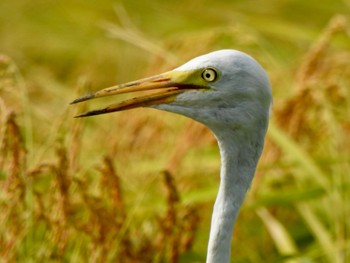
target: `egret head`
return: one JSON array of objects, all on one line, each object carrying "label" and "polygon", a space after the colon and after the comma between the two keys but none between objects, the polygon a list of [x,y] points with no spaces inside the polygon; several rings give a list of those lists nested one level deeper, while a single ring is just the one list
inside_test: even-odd
[{"label": "egret head", "polygon": [[261,114],[268,115],[272,99],[270,84],[267,75],[261,66],[251,57],[244,53],[233,50],[220,50],[195,58],[183,65],[173,71],[188,74],[188,82],[192,85],[204,88],[189,92],[185,92],[178,95],[172,103],[155,105],[152,107],[182,114],[197,120],[205,124],[210,127],[224,125],[237,125],[237,127],[248,124],[254,118],[261,118]]},{"label": "egret head", "polygon": [[246,54],[235,50],[221,50],[204,55],[195,58],[173,70],[156,76],[108,88],[79,98],[71,103],[75,103],[99,97],[144,90],[159,90],[159,92],[118,103],[105,108],[88,112],[77,116],[81,117],[106,113],[140,107],[150,107],[185,115],[205,124],[210,128],[214,129],[223,125],[246,129],[255,126],[258,122],[267,127],[267,121],[272,98],[270,86],[267,75],[263,69],[253,58]]}]

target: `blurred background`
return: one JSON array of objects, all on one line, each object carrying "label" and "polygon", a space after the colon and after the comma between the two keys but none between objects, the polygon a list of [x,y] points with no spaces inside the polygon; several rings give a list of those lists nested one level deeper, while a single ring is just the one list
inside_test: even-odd
[{"label": "blurred background", "polygon": [[0,1],[0,262],[205,262],[211,213],[218,186],[220,159],[216,143],[211,133],[203,126],[181,116],[149,109],[141,109],[85,119],[72,119],[77,113],[113,102],[114,98],[73,106],[69,102],[87,92],[169,70],[196,56],[215,50],[229,48],[247,52],[258,60],[269,74],[273,89],[274,103],[265,149],[254,181],[240,214],[233,237],[231,262],[318,262],[341,263],[350,262],[350,136],[350,53],[349,0],[302,1],[298,0],[246,1],[163,1],[14,0]]}]

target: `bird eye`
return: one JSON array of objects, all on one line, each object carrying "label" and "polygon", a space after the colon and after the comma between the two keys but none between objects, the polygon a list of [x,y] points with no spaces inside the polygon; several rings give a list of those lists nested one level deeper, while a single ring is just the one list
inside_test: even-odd
[{"label": "bird eye", "polygon": [[217,70],[215,70],[211,68],[209,68],[205,69],[202,73],[202,77],[205,81],[210,82],[212,82],[216,80],[218,75],[216,71]]}]

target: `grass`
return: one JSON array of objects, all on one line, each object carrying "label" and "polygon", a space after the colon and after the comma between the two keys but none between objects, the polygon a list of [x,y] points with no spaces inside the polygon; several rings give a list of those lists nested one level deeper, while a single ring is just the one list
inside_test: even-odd
[{"label": "grass", "polygon": [[[214,138],[205,127],[183,117],[153,110],[136,110],[81,120],[71,118],[77,113],[85,110],[86,105],[70,107],[68,102],[85,92],[168,70],[192,57],[216,49],[231,47],[245,51],[258,59],[269,72],[274,92],[274,106],[265,149],[257,174],[237,223],[232,244],[232,262],[348,262],[350,258],[349,220],[350,216],[349,175],[350,162],[349,117],[350,112],[349,23],[346,17],[338,14],[350,10],[346,1],[272,1],[257,8],[254,1],[229,2],[219,1],[210,4],[206,1],[182,2],[127,2],[116,5],[106,0],[98,3],[78,0],[59,3],[36,1],[4,1],[0,3],[0,137],[0,262],[204,262],[212,207],[218,185],[220,160]],[[88,105],[94,107],[102,101],[95,101]]]}]

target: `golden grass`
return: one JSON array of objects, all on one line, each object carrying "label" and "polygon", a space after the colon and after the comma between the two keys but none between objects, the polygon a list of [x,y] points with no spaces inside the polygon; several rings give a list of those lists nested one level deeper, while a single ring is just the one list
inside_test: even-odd
[{"label": "golden grass", "polygon": [[[168,258],[170,262],[178,262],[178,256],[191,248],[198,223],[198,216],[195,208],[184,206],[180,201],[179,193],[169,172],[163,172],[166,197],[166,210],[164,215],[158,215],[155,221],[149,222],[153,229],[151,235],[143,232],[136,228],[129,226],[128,211],[125,206],[120,181],[111,157],[105,156],[96,169],[100,174],[99,184],[100,196],[93,196],[89,193],[88,182],[76,176],[79,172],[74,166],[76,156],[72,156],[68,150],[59,142],[55,150],[55,159],[51,162],[44,162],[29,170],[26,167],[26,151],[14,113],[9,112],[1,123],[5,130],[1,142],[1,169],[5,177],[1,182],[1,224],[4,231],[0,239],[1,251],[1,258],[6,262],[14,262],[23,248],[26,242],[31,242],[32,235],[42,235],[39,248],[34,257],[40,260],[44,260],[77,257],[85,258],[84,254],[88,253],[91,262],[104,262],[123,258],[123,262],[139,262],[144,261],[161,262],[164,258]],[[78,247],[84,244],[79,244],[83,239],[86,243],[84,249]],[[78,151],[76,142],[72,152]]]},{"label": "golden grass", "polygon": [[[200,255],[190,253],[204,242],[202,231],[206,235],[208,220],[218,177],[210,176],[219,171],[217,152],[201,162],[205,150],[210,151],[217,146],[210,132],[202,125],[176,117],[162,118],[165,113],[136,111],[131,119],[131,112],[83,121],[73,120],[71,109],[53,121],[49,138],[39,138],[32,127],[40,128],[40,109],[30,106],[26,92],[27,86],[14,61],[5,56],[0,56],[0,240],[0,256],[2,262],[24,262],[28,259],[38,262],[186,262],[205,260],[205,250],[201,246]],[[239,220],[234,238],[233,254],[250,260],[245,262],[265,262],[269,259],[290,262],[347,262],[350,258],[349,220],[350,182],[348,175],[350,159],[349,121],[350,107],[350,53],[348,49],[331,46],[338,36],[350,30],[344,17],[337,16],[331,21],[303,58],[295,73],[289,68],[284,74],[295,75],[293,93],[285,100],[276,98],[268,140],[255,182]],[[119,17],[123,17],[122,27],[108,24],[108,31],[114,36],[128,41],[143,40],[142,45],[147,51],[157,55],[145,71],[150,74],[169,68],[179,61],[221,46],[227,41],[242,45],[252,51],[262,39],[252,32],[251,37],[239,37],[245,30],[239,27],[220,28],[206,32],[184,34],[179,42],[173,39],[156,44],[142,34],[132,25],[123,9],[118,8]],[[79,95],[90,86],[89,80],[78,83]],[[274,87],[278,87],[279,74],[273,71],[271,77]],[[259,228],[257,237],[245,234]],[[198,41],[202,44],[194,51],[191,46]],[[162,187],[153,181],[162,176]],[[266,64],[272,58],[267,54],[262,60]],[[253,220],[257,213],[262,223]],[[96,124],[108,121],[108,127]],[[204,151],[194,153],[195,146]],[[256,240],[266,240],[263,245]],[[68,95],[75,98],[70,89]],[[266,232],[261,228],[266,225]]]},{"label": "golden grass", "polygon": [[[280,224],[266,209],[259,210],[258,214],[267,226],[281,254],[292,258],[290,262],[301,262],[307,258],[312,258],[318,262],[347,262],[349,258],[349,212],[348,206],[349,196],[346,192],[349,185],[348,173],[350,148],[348,132],[349,120],[346,116],[350,112],[349,95],[348,88],[350,84],[350,68],[348,62],[350,58],[350,53],[344,50],[339,53],[332,51],[331,42],[337,35],[348,31],[349,26],[344,16],[336,16],[331,20],[321,36],[311,47],[297,73],[294,96],[278,105],[271,125],[265,159],[270,158],[275,161],[289,163],[290,167],[281,172],[286,178],[290,178],[295,186],[288,190],[295,189],[301,197],[303,192],[319,190],[317,194],[309,200],[294,200],[293,205],[312,235],[320,250],[304,254],[303,249],[297,247],[292,238]],[[281,247],[283,243],[286,247]]]}]

